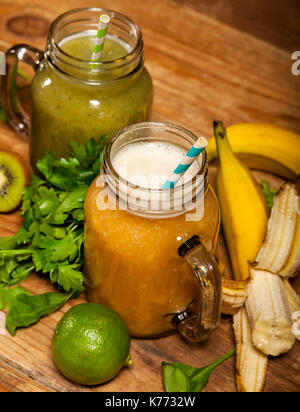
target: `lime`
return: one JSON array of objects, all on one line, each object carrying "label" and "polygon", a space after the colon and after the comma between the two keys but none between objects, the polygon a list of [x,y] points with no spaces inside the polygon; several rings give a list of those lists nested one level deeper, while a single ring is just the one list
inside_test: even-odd
[{"label": "lime", "polygon": [[103,305],[91,303],[84,303],[73,307],[63,316],[56,329],[53,337],[52,346],[52,354],[55,365],[63,375],[73,382],[85,385],[98,385],[108,381],[115,377],[124,366],[129,362],[130,336],[127,326],[122,318],[113,310]]}]

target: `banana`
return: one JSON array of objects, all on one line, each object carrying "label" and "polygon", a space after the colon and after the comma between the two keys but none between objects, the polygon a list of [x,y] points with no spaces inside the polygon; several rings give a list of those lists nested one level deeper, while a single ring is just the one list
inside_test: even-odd
[{"label": "banana", "polygon": [[238,313],[234,317],[234,329],[237,348],[236,371],[236,378],[238,390],[240,392],[263,392],[266,376],[268,360],[268,357],[254,347],[251,337],[251,331],[245,308],[241,308]]},{"label": "banana", "polygon": [[222,314],[229,315],[235,315],[244,304],[247,297],[247,287],[248,281],[234,281],[226,279],[223,279],[223,291],[222,310]]},{"label": "banana", "polygon": [[[297,212],[299,200],[295,185],[291,181],[282,186],[275,199],[268,225],[267,234],[262,247],[259,252],[256,258],[255,269],[267,270],[274,273],[278,273],[282,269],[292,250],[297,220]],[[288,263],[288,268],[286,269],[286,273],[294,272],[293,266],[298,257],[299,251],[299,246],[296,245],[296,249],[291,257],[292,263]],[[296,253],[296,259],[294,256]]]},{"label": "banana", "polygon": [[[286,178],[290,180],[295,179],[296,176],[300,174],[300,135],[296,133],[274,125],[258,123],[245,123],[231,126],[227,128],[228,137],[233,150],[249,168],[263,170]],[[209,162],[217,158],[217,149],[215,139],[210,139],[206,150]]]},{"label": "banana", "polygon": [[284,267],[280,270],[279,274],[283,277],[292,277],[296,276],[300,269],[300,203],[299,190],[297,190],[298,192],[298,198],[297,218],[294,239],[293,238],[293,243],[290,254],[287,261],[285,263]]},{"label": "banana", "polygon": [[239,281],[248,279],[249,275],[249,266],[248,262],[254,260],[263,241],[267,225],[268,215],[266,203],[262,193],[259,187],[254,180],[248,168],[239,161],[232,151],[227,136],[225,128],[221,122],[214,122],[215,136],[217,145],[219,164],[217,175],[217,191],[222,213],[222,218],[225,236],[228,247],[233,269],[235,280]]},{"label": "banana", "polygon": [[292,316],[292,320],[293,324],[292,332],[296,338],[300,341],[300,298],[290,284],[289,280],[287,279],[283,279],[283,283],[290,310]]},{"label": "banana", "polygon": [[252,332],[252,340],[254,345],[266,355],[277,356],[290,350],[296,340],[292,332],[292,322],[290,310],[284,288],[282,279],[278,276],[266,271],[261,271],[251,268],[251,281],[248,287],[248,296],[245,305],[250,323]]}]

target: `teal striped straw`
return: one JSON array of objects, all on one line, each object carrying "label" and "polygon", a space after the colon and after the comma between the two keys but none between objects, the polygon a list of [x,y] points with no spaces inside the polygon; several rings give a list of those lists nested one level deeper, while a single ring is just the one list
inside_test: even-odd
[{"label": "teal striped straw", "polygon": [[190,167],[192,164],[205,149],[208,145],[207,139],[201,136],[188,152],[185,156],[181,162],[173,172],[173,173],[164,184],[162,187],[163,190],[171,189],[175,187],[175,186],[181,178]]},{"label": "teal striped straw", "polygon": [[[103,50],[106,37],[108,28],[108,25],[110,21],[110,17],[104,14],[100,16],[97,31],[96,39],[95,44],[93,50],[92,58],[92,62],[100,62],[102,53]],[[96,68],[99,66],[91,64],[91,68]]]}]

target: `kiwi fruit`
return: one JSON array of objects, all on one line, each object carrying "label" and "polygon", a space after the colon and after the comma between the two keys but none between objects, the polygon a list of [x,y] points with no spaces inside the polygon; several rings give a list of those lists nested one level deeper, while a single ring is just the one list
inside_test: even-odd
[{"label": "kiwi fruit", "polygon": [[22,163],[15,154],[7,152],[0,151],[0,213],[7,213],[12,211],[16,209],[21,203],[22,195],[26,182],[26,172],[24,167]]}]

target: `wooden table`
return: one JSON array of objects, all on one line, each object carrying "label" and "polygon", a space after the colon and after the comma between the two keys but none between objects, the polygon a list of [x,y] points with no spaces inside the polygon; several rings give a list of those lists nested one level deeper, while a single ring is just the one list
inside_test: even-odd
[{"label": "wooden table", "polygon": [[[155,94],[153,120],[174,121],[198,134],[212,135],[212,118],[220,118],[227,124],[250,121],[270,122],[300,130],[300,78],[291,74],[291,50],[300,50],[299,17],[295,11],[298,1],[273,1],[271,10],[259,0],[234,1],[160,0],[102,0],[101,5],[118,10],[129,16],[141,26],[145,42],[146,64],[154,79]],[[36,325],[18,332],[16,337],[0,336],[0,390],[19,391],[159,391],[163,390],[160,370],[161,360],[178,361],[197,366],[206,365],[234,347],[231,317],[224,317],[219,328],[209,341],[197,346],[189,345],[176,335],[154,340],[133,340],[132,346],[133,368],[122,371],[118,377],[107,385],[90,389],[74,385],[65,380],[55,369],[50,357],[50,342],[55,327],[62,315],[71,305],[67,304],[63,309],[43,319]],[[0,4],[0,45],[4,49],[15,43],[28,43],[41,48],[45,45],[46,34],[50,23],[57,15],[71,8],[87,6],[85,0],[53,0],[49,2],[28,0],[25,5],[23,0],[6,0]],[[300,391],[299,343],[285,356],[270,360],[269,364],[266,391]],[[216,370],[205,391],[235,391],[234,359],[230,359]],[[13,149],[27,159],[28,142],[18,137],[5,125],[0,124],[0,149]],[[16,211],[12,215],[0,216],[0,237],[15,233],[22,222]],[[35,294],[51,290],[51,286],[39,276],[32,276],[23,284]],[[98,0],[89,0],[89,6],[99,6]],[[293,283],[299,292],[299,278]],[[274,184],[279,182],[270,177]]]}]

